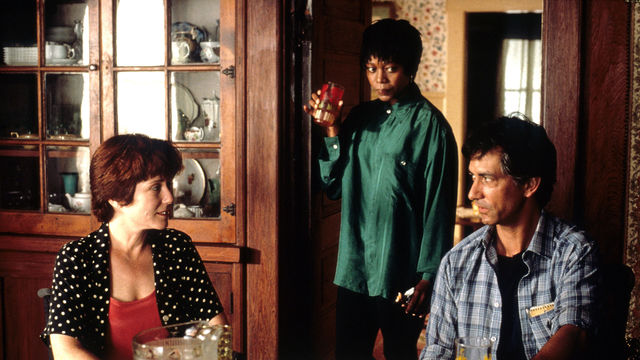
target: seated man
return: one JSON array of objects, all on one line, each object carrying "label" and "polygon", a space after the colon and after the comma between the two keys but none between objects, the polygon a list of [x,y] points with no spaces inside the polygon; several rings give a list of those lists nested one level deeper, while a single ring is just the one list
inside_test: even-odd
[{"label": "seated man", "polygon": [[481,220],[486,225],[463,240],[445,255],[440,265],[436,279],[427,331],[427,342],[420,359],[453,359],[455,355],[454,339],[461,337],[485,337],[492,340],[492,359],[576,359],[585,348],[587,335],[594,327],[598,273],[596,245],[583,232],[542,210],[550,198],[556,178],[556,151],[543,128],[529,121],[514,117],[505,117],[483,125],[463,146],[463,155],[470,160],[469,171],[472,181],[468,196],[477,206]]}]

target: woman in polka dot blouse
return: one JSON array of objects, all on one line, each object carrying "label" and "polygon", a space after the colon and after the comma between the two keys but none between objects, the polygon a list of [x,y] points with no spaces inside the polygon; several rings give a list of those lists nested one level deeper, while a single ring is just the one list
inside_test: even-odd
[{"label": "woman in polka dot blouse", "polygon": [[170,143],[142,135],[118,135],[107,140],[98,148],[91,161],[90,174],[93,213],[103,224],[98,230],[81,239],[65,244],[58,254],[54,270],[49,320],[41,336],[44,342],[50,345],[55,359],[132,359],[131,341],[134,334],[147,328],[196,320],[205,320],[212,324],[226,324],[221,304],[202,262],[188,235],[167,227],[173,199],[169,184],[182,167],[181,155]]}]

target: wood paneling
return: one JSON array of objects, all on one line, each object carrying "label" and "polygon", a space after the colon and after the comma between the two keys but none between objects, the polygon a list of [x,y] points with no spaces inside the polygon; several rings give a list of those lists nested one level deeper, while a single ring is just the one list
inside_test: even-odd
[{"label": "wood paneling", "polygon": [[[180,230],[188,234],[195,243],[221,243],[232,244],[236,243],[235,232],[235,228],[229,225],[235,223],[235,218],[239,215],[236,208],[236,216],[232,216],[224,211],[221,212],[221,219],[217,220],[183,219],[169,219],[169,227]],[[223,207],[229,204],[228,202],[222,204]]]},{"label": "wood paneling", "polygon": [[[0,251],[0,277],[7,278],[44,278],[49,280],[48,286],[50,286],[55,259],[55,254],[39,252],[7,251]],[[4,311],[11,310],[5,307]]]},{"label": "wood paneling", "polygon": [[630,61],[629,57],[630,35],[630,4],[623,1],[609,0],[585,1],[584,14],[584,37],[583,42],[586,49],[584,60],[583,103],[582,130],[580,136],[580,143],[583,147],[580,158],[580,166],[577,170],[579,185],[576,206],[584,212],[576,214],[579,221],[583,219],[585,228],[599,243],[603,261],[611,263],[619,263],[622,259],[625,230],[625,202],[626,192],[628,112]]},{"label": "wood paneling", "polygon": [[278,223],[277,210],[279,205],[278,198],[279,147],[281,86],[281,10],[279,2],[264,0],[252,0],[246,11],[246,47],[251,50],[246,57],[246,202],[246,244],[251,250],[255,250],[256,261],[247,265],[247,284],[246,299],[247,323],[246,336],[247,358],[252,359],[277,359],[279,335],[278,318],[278,263],[279,259],[278,242]]},{"label": "wood paneling", "polygon": [[1,290],[2,320],[2,343],[4,359],[47,359],[47,349],[38,336],[40,332],[44,327],[44,313],[42,300],[37,296],[37,289],[51,286],[51,276],[55,255],[42,253],[27,253],[11,251],[0,251],[0,276],[2,285]]},{"label": "wood paneling", "polygon": [[197,245],[196,247],[203,261],[210,262],[222,262],[233,263],[240,262],[242,258],[242,249],[237,247],[224,246],[206,245]]},{"label": "wood paneling", "polygon": [[244,335],[242,329],[244,329],[243,294],[242,267],[236,264],[204,263],[207,271],[225,310],[225,315],[228,322],[232,327],[233,334],[232,338],[234,350],[239,351],[244,348]]},{"label": "wood paneling", "polygon": [[50,286],[50,278],[15,278],[11,277],[3,279],[3,298],[5,309],[12,309],[4,312],[4,321],[3,325],[5,332],[4,342],[6,360],[39,359],[46,359],[48,355],[48,350],[38,335],[44,327],[44,312],[42,300],[37,295],[37,289]]},{"label": "wood paneling", "polygon": [[582,225],[599,243],[603,261],[616,263],[621,261],[624,233],[626,155],[628,122],[630,18],[630,6],[628,2],[611,0],[600,1],[590,0],[585,2],[577,0],[556,1],[548,0],[545,4],[543,20],[544,65],[543,123],[558,152],[558,179],[549,208],[553,213]]},{"label": "wood paneling", "polygon": [[76,215],[72,216],[66,215],[48,214],[34,213],[0,212],[0,233],[24,233],[55,234],[61,236],[83,236],[92,231],[92,217],[88,215]]},{"label": "wood paneling", "polygon": [[565,0],[561,1],[545,0],[543,12],[543,94],[542,123],[557,150],[558,178],[551,201],[548,208],[558,216],[568,219],[573,219],[575,195],[575,178],[580,108],[580,88],[581,58],[580,46],[581,32],[581,0]]},{"label": "wood paneling", "polygon": [[39,252],[56,253],[67,241],[78,239],[74,237],[68,238],[57,237],[45,238],[34,236],[0,235],[0,250],[7,250],[21,251],[34,252]]}]

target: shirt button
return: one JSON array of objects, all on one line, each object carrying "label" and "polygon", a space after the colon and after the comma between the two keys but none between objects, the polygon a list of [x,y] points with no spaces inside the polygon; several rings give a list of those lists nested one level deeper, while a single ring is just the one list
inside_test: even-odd
[{"label": "shirt button", "polygon": [[406,161],[402,160],[401,162],[400,160],[400,164],[403,166],[407,165],[406,164]]},{"label": "shirt button", "polygon": [[335,144],[331,147],[334,149],[338,149],[338,146],[339,145]]},{"label": "shirt button", "polygon": [[494,307],[499,308],[500,307],[500,303],[499,302],[495,302],[494,305]]},{"label": "shirt button", "polygon": [[489,339],[493,342],[494,342],[498,339],[494,336],[493,336]]},{"label": "shirt button", "polygon": [[391,109],[387,109],[386,112],[387,114],[391,114],[392,110]]},{"label": "shirt button", "polygon": [[163,317],[163,321],[167,322],[169,320],[169,316],[168,315],[164,315]]}]

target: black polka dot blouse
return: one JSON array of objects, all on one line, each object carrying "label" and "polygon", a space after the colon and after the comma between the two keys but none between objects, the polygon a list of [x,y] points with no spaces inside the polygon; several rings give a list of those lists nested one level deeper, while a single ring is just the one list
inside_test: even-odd
[{"label": "black polka dot blouse", "polygon": [[[109,251],[110,245],[108,226],[106,222],[96,231],[81,239],[67,243],[62,247],[57,256],[54,271],[48,323],[41,334],[42,340],[49,346],[49,334],[64,334],[77,338],[85,348],[99,356],[104,353],[108,321],[108,315],[110,296]],[[223,311],[219,298],[206,272],[204,265],[189,236],[182,232],[172,229],[149,231],[147,239],[152,247],[156,297],[160,318],[164,325],[172,324],[195,320],[209,320]]]}]

